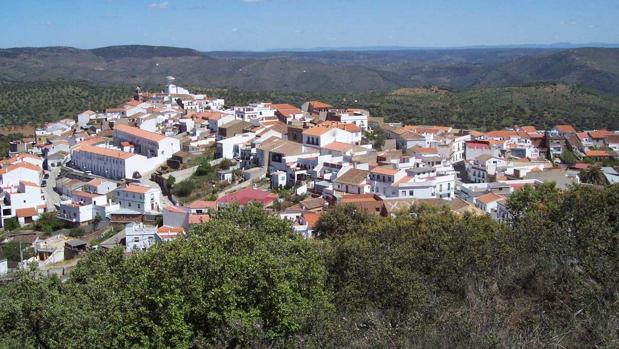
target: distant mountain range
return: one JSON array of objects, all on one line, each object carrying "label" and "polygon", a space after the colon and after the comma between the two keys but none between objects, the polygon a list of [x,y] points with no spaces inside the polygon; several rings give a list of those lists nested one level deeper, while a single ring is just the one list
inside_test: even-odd
[{"label": "distant mountain range", "polygon": [[0,49],[0,80],[15,81],[28,81],[62,79],[91,81],[104,84],[124,84],[152,86],[162,85],[169,74],[176,77],[179,84],[215,87],[231,87],[249,90],[332,91],[375,91],[406,87],[437,86],[458,90],[471,88],[519,85],[547,81],[561,82],[578,85],[614,95],[619,95],[619,48],[598,47],[594,48],[565,48],[557,43],[556,47],[514,47],[437,49],[385,47],[359,49],[258,52],[202,52],[186,48],[134,45],[108,47],[93,49],[79,49],[66,47],[26,48]]}]

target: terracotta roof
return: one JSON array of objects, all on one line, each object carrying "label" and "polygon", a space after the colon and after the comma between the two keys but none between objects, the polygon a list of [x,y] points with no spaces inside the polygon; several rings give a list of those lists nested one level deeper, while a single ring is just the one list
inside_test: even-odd
[{"label": "terracotta roof", "polygon": [[117,124],[114,128],[115,131],[117,131],[128,134],[138,137],[150,140],[156,142],[158,142],[166,138],[165,136],[138,128],[126,125],[121,124]]},{"label": "terracotta roof", "polygon": [[217,208],[217,203],[216,201],[196,200],[184,206],[191,209],[213,208]]},{"label": "terracotta roof", "polygon": [[95,178],[86,183],[89,185],[96,186],[103,184],[103,180],[99,178]]},{"label": "terracotta roof", "polygon": [[182,227],[181,227],[162,226],[157,229],[157,233],[182,233],[184,232],[184,228]]},{"label": "terracotta roof", "polygon": [[579,132],[577,133],[576,134],[576,135],[579,139],[580,140],[582,141],[588,139],[586,138],[590,138],[589,133],[585,132]]},{"label": "terracotta roof", "polygon": [[477,201],[486,204],[497,201],[505,199],[505,197],[492,192],[479,196],[474,199]]},{"label": "terracotta roof", "polygon": [[193,214],[189,216],[189,224],[197,224],[206,223],[210,221],[210,216],[207,214]]},{"label": "terracotta roof", "polygon": [[332,142],[332,143],[322,146],[323,149],[331,150],[333,151],[344,152],[349,150],[353,148],[353,145],[341,142]]},{"label": "terracotta roof", "polygon": [[26,169],[32,170],[33,171],[40,172],[43,170],[39,167],[31,164],[27,162],[17,162],[19,163],[12,164],[8,166],[5,168],[0,169],[0,174],[4,174],[21,168]]},{"label": "terracotta roof", "polygon": [[74,190],[72,193],[72,195],[82,197],[88,197],[93,198],[98,197],[105,196],[104,194],[92,193],[80,190]]},{"label": "terracotta roof", "polygon": [[277,199],[277,195],[272,193],[256,189],[250,188],[246,188],[237,192],[231,193],[219,198],[217,201],[218,204],[224,204],[237,203],[240,205],[245,205],[251,202],[257,202],[262,204],[266,206],[272,202]]},{"label": "terracotta roof", "polygon": [[604,150],[590,150],[585,153],[585,155],[588,157],[609,157],[610,155],[610,153],[608,151]]},{"label": "terracotta roof", "polygon": [[187,210],[183,207],[173,206],[172,205],[164,207],[165,212],[166,211],[178,213],[187,213]]},{"label": "terracotta roof", "polygon": [[382,167],[376,167],[371,170],[371,173],[385,175],[394,175],[398,173],[399,171],[398,169]]},{"label": "terracotta roof", "polygon": [[304,212],[302,215],[306,222],[308,226],[308,227],[313,228],[315,227],[317,223],[320,218],[320,214],[313,212]]},{"label": "terracotta roof", "polygon": [[319,109],[332,108],[332,106],[331,105],[320,101],[314,100],[315,101],[310,101],[309,103],[313,109],[314,108]]},{"label": "terracotta roof", "polygon": [[438,153],[438,149],[434,147],[414,147],[411,151],[422,154],[434,154]]},{"label": "terracotta roof", "polygon": [[321,126],[315,126],[317,127],[310,128],[303,131],[303,135],[314,136],[320,136],[330,131],[330,128],[325,127]]},{"label": "terracotta roof", "polygon": [[134,184],[128,184],[127,186],[121,189],[123,191],[137,193],[145,193],[154,188],[149,187],[151,186],[146,186]]},{"label": "terracotta roof", "polygon": [[595,130],[597,131],[592,131],[588,132],[592,139],[600,139],[605,138],[613,134],[613,132],[606,130]]},{"label": "terracotta roof", "polygon": [[535,132],[537,131],[535,127],[533,126],[524,126],[520,127],[521,130],[528,133]]},{"label": "terracotta roof", "polygon": [[343,198],[339,200],[340,203],[345,204],[349,203],[366,202],[373,202],[382,201],[378,199],[377,199],[374,194],[348,194],[341,197]]},{"label": "terracotta roof", "polygon": [[553,128],[560,132],[565,133],[575,133],[576,131],[574,127],[570,125],[566,124],[562,124],[564,125],[557,125]]},{"label": "terracotta roof", "polygon": [[33,207],[28,207],[30,208],[26,208],[16,209],[16,216],[21,218],[26,217],[32,217],[37,215],[38,214],[36,209]]},{"label": "terracotta roof", "polygon": [[136,155],[136,154],[131,153],[118,150],[88,145],[85,145],[75,149],[75,151],[79,152],[83,152],[95,154],[103,156],[115,158],[120,159],[127,159],[132,157]]}]

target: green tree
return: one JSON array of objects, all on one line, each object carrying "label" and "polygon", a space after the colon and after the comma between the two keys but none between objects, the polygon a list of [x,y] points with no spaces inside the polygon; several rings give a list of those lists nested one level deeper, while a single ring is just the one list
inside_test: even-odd
[{"label": "green tree", "polygon": [[171,190],[176,182],[176,178],[174,176],[170,175],[166,180],[166,187]]},{"label": "green tree", "polygon": [[586,183],[597,185],[607,185],[608,182],[604,174],[599,166],[591,166],[590,168],[582,170],[579,175],[581,182]]},{"label": "green tree", "polygon": [[322,214],[314,230],[317,237],[321,239],[342,237],[350,234],[359,232],[362,230],[363,226],[374,222],[375,218],[369,214],[364,210],[359,210],[355,205],[339,205]]},{"label": "green tree", "polygon": [[16,230],[20,227],[18,222],[17,217],[13,217],[4,220],[4,229],[7,231],[12,231]]}]

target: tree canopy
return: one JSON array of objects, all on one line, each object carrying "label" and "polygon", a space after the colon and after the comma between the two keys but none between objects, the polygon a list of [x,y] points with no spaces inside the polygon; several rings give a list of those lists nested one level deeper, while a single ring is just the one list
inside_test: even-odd
[{"label": "tree canopy", "polygon": [[305,240],[295,234],[289,223],[265,212],[260,206],[232,207],[216,212],[209,223],[197,226],[184,238],[159,244],[146,251],[124,256],[121,249],[89,252],[65,282],[27,270],[18,274],[15,281],[0,287],[0,347],[34,348],[129,347],[159,348],[172,347],[350,347],[354,348],[467,347],[617,347],[619,343],[619,272],[616,267],[619,256],[619,186],[576,186],[564,191],[549,185],[527,186],[511,195],[507,205],[512,221],[500,224],[485,216],[455,214],[444,207],[414,206],[392,217],[376,218],[347,205],[334,208],[323,215],[318,224],[320,239]]}]

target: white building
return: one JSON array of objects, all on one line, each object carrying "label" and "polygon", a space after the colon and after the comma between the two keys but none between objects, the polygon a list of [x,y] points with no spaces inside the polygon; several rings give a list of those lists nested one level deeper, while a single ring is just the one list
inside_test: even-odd
[{"label": "white building", "polygon": [[440,175],[435,168],[429,167],[425,169],[413,168],[406,170],[402,170],[386,167],[376,167],[370,171],[369,180],[370,188],[372,192],[386,198],[410,198],[427,199],[436,198],[453,199],[455,190],[455,175],[451,174]]},{"label": "white building", "polygon": [[131,223],[126,225],[125,229],[126,249],[127,252],[133,252],[137,251],[146,250],[156,243],[159,240],[157,234],[157,226],[147,226],[143,224]]},{"label": "white building", "polygon": [[39,184],[27,181],[20,181],[18,185],[3,188],[4,198],[0,203],[0,222],[4,227],[4,220],[11,218],[16,217],[20,225],[28,224],[36,221],[41,213],[45,212],[46,208],[46,200]]},{"label": "white building", "polygon": [[276,109],[272,108],[271,104],[265,103],[253,103],[246,106],[242,106],[234,107],[233,110],[236,118],[248,122],[255,121],[276,120],[276,114],[275,116]]},{"label": "white building", "polygon": [[71,160],[72,166],[83,171],[89,171],[96,175],[112,179],[134,178],[137,174],[141,174],[155,170],[159,166],[159,162],[141,155],[122,151],[117,148],[106,145],[97,146],[89,145],[78,145],[72,149]]},{"label": "white building", "polygon": [[180,140],[178,139],[147,131],[138,128],[120,124],[119,124],[114,127],[113,133],[115,145],[119,146],[121,142],[130,142],[134,147],[136,152],[149,158],[157,158],[160,163],[172,157],[172,155],[181,150]]},{"label": "white building", "polygon": [[216,150],[215,158],[233,159],[236,157],[240,157],[241,151],[245,145],[249,144],[255,137],[255,133],[250,132],[246,132],[235,136],[217,141]]},{"label": "white building", "polygon": [[14,187],[18,186],[21,181],[26,181],[40,185],[41,182],[42,168],[34,165],[28,162],[17,162],[4,168],[0,168],[0,187],[4,188],[13,186]]},{"label": "white building", "polygon": [[135,211],[148,213],[149,212],[160,212],[162,208],[161,201],[161,190],[158,188],[154,188],[149,186],[134,184],[130,184],[125,187],[117,189],[117,200],[121,208]]}]

